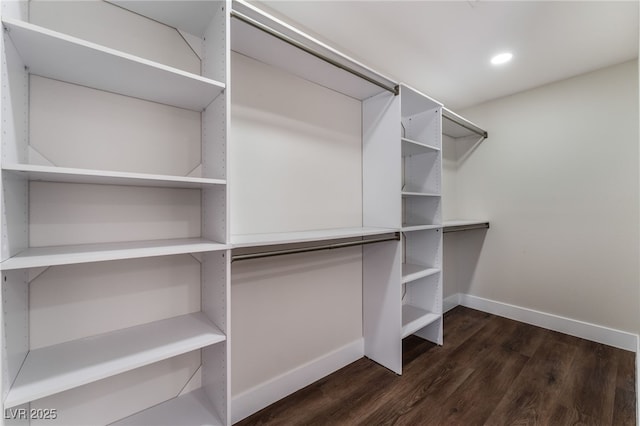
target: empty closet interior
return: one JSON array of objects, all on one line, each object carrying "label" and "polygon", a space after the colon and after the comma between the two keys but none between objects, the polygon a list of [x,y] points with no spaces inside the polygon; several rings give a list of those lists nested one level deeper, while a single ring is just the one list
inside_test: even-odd
[{"label": "empty closet interior", "polygon": [[458,174],[468,180],[469,159],[491,141],[490,132],[408,84],[392,79],[245,1],[101,1],[79,2],[33,0],[2,3],[2,293],[2,398],[6,424],[229,425],[365,355],[396,374],[402,374],[402,339],[412,334],[443,346],[443,313],[460,302],[474,276],[484,241],[496,227],[490,209],[468,209],[478,198],[456,184]]}]

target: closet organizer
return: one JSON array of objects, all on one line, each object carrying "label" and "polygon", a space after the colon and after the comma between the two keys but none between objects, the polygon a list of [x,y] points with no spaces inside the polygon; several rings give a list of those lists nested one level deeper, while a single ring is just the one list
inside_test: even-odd
[{"label": "closet organizer", "polygon": [[[82,3],[77,10],[67,2],[2,2],[2,264],[2,397],[6,423],[27,417],[32,424],[203,425],[231,425],[229,299],[232,264],[249,259],[361,245],[364,355],[401,375],[402,338],[413,333],[442,345],[442,232],[489,226],[481,220],[447,224],[442,222],[442,135],[486,137],[486,132],[410,86],[398,83],[243,1],[123,1]],[[230,108],[229,82],[231,50],[361,101],[362,112],[362,228],[312,229],[298,232],[231,235],[228,176]],[[176,40],[177,49],[197,56],[201,66],[185,67],[157,52],[170,45]],[[59,13],[101,28],[103,36],[54,18]],[[62,127],[45,116],[54,109],[60,112]],[[133,38],[142,37],[142,47],[134,47]],[[181,140],[187,128],[193,138]]]}]

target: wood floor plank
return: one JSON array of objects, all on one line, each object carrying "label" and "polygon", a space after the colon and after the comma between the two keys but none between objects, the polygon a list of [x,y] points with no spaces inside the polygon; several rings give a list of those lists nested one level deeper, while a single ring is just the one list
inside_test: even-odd
[{"label": "wood floor plank", "polygon": [[576,347],[552,338],[547,338],[533,354],[519,375],[495,409],[485,424],[490,425],[516,424],[521,425],[545,425],[550,424],[553,414],[552,407],[567,379],[567,375],[576,352]]},{"label": "wood floor plank", "polygon": [[602,424],[612,424],[615,391],[617,379],[617,349],[598,343],[583,340],[578,344],[576,355],[569,371],[569,378],[561,393],[561,399],[567,408],[578,413],[578,417],[585,415]]},{"label": "wood floor plank", "polygon": [[457,307],[444,316],[444,346],[437,346],[412,335],[403,341],[403,375],[399,376],[365,358],[351,364],[238,423],[243,426],[254,425],[319,425],[376,425],[447,425],[598,425],[635,425],[635,354],[466,308]]},{"label": "wood floor plank", "polygon": [[636,387],[635,356],[634,352],[620,350],[616,352],[618,364],[616,387],[622,389],[632,392],[635,392]]}]

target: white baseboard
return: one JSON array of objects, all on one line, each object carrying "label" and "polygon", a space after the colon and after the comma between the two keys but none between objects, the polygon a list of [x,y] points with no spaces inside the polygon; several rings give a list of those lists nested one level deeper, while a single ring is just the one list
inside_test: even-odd
[{"label": "white baseboard", "polygon": [[594,324],[505,303],[461,293],[447,297],[442,304],[445,312],[455,307],[454,303],[467,307],[548,329],[626,350],[638,353],[640,342],[638,335]]},{"label": "white baseboard", "polygon": [[443,313],[445,313],[457,306],[460,305],[460,300],[461,294],[457,293],[444,298],[443,303]]},{"label": "white baseboard", "polygon": [[364,356],[364,339],[361,338],[334,351],[256,386],[238,395],[232,397],[231,404],[231,416],[233,424],[302,388],[359,359]]},{"label": "white baseboard", "polygon": [[640,337],[637,344],[636,359],[636,393],[637,401],[636,405],[637,419],[636,425],[640,425]]}]

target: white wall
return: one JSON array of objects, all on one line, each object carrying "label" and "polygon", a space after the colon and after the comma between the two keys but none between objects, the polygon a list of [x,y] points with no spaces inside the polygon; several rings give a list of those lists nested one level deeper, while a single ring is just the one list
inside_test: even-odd
[{"label": "white wall", "polygon": [[231,65],[233,78],[230,177],[233,186],[231,198],[231,234],[244,234],[362,226],[361,105],[359,101],[285,73],[277,69],[233,52]]},{"label": "white wall", "polygon": [[[492,228],[485,233],[474,232],[462,237],[467,241],[458,245],[456,260],[456,291],[634,333],[640,332],[638,297],[639,222],[638,103],[638,80],[637,61],[630,61],[476,106],[460,113],[489,131],[489,138],[463,161],[456,164],[455,193],[458,217],[489,218]],[[467,146],[459,144],[457,158],[464,156]],[[452,283],[445,277],[449,295]],[[447,237],[444,245],[453,241]]]},{"label": "white wall", "polygon": [[[230,163],[231,207],[231,234],[242,234],[362,226],[361,111],[360,102],[236,53],[232,55],[232,115]],[[232,263],[231,308],[232,395],[236,397],[362,338],[362,252],[361,247]]]}]

